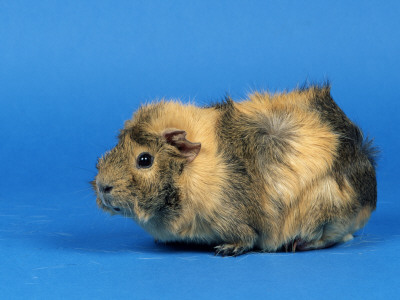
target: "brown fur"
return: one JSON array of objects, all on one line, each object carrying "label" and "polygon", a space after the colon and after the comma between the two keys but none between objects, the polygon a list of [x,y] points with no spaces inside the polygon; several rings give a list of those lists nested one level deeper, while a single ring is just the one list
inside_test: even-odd
[{"label": "brown fur", "polygon": [[[187,241],[217,245],[216,252],[225,255],[238,255],[254,248],[266,251],[275,251],[288,248],[304,250],[321,248],[350,239],[353,232],[365,225],[376,204],[376,181],[371,153],[353,132],[362,134],[357,127],[351,123],[330,97],[329,87],[312,87],[308,89],[273,95],[258,93],[249,96],[249,100],[236,103],[230,100],[212,107],[202,108],[173,101],[165,101],[141,107],[120,133],[118,145],[98,161],[98,174],[94,185],[98,196],[97,201],[100,207],[114,213],[113,206],[120,213],[133,218],[159,241]],[[136,160],[141,153],[149,153],[155,158],[150,168],[138,168]],[[364,187],[363,178],[358,178],[356,174],[366,174],[365,182],[375,183],[375,187]],[[111,191],[105,193],[105,186],[112,187]],[[177,136],[172,138],[167,136],[171,132]]]}]

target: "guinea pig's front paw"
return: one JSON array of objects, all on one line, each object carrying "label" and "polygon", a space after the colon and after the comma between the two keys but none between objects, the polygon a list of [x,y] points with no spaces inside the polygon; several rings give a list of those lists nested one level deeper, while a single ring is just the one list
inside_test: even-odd
[{"label": "guinea pig's front paw", "polygon": [[228,256],[233,256],[235,257],[240,255],[248,251],[249,249],[249,247],[242,244],[223,244],[218,246],[217,246],[213,249],[215,249],[215,255]]}]

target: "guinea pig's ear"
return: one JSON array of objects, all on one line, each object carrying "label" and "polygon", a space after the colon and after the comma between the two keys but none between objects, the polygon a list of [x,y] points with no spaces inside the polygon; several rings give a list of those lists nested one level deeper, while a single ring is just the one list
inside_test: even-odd
[{"label": "guinea pig's ear", "polygon": [[190,162],[194,160],[198,154],[201,148],[201,143],[193,143],[187,140],[186,137],[186,132],[182,130],[174,129],[166,129],[162,134],[163,138],[165,139],[167,143],[177,148],[180,152],[182,156],[186,158],[188,162]]}]

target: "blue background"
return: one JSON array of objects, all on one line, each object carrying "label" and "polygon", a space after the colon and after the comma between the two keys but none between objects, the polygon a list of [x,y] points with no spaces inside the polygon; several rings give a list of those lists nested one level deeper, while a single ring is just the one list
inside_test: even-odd
[{"label": "blue background", "polygon": [[[144,299],[169,298],[201,298],[282,297],[369,298],[400,297],[399,154],[400,1],[67,1],[0,1],[0,295],[2,299],[118,297]],[[367,225],[353,241],[325,250],[296,253],[259,254],[252,253],[235,258],[214,257],[209,248],[159,245],[131,220],[107,215],[96,208],[95,197],[88,183],[95,175],[95,159],[115,144],[117,132],[141,103],[161,97],[194,100],[199,106],[220,99],[227,93],[235,99],[244,98],[248,92],[257,89],[276,91],[293,88],[306,81],[321,82],[328,79],[332,82],[332,95],[345,112],[370,135],[381,149],[378,171],[378,208]]]}]

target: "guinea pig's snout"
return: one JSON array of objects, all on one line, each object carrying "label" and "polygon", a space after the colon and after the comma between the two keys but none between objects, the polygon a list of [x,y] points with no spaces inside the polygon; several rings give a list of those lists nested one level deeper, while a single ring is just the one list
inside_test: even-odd
[{"label": "guinea pig's snout", "polygon": [[113,199],[111,192],[112,191],[114,187],[110,184],[108,184],[101,182],[98,180],[96,180],[96,184],[99,192],[99,197],[104,206],[110,208],[116,212],[122,211],[121,210],[121,209],[112,205]]},{"label": "guinea pig's snout", "polygon": [[111,192],[113,188],[113,186],[109,185],[105,185],[101,183],[98,183],[98,185],[99,191],[105,194],[107,194]]}]

